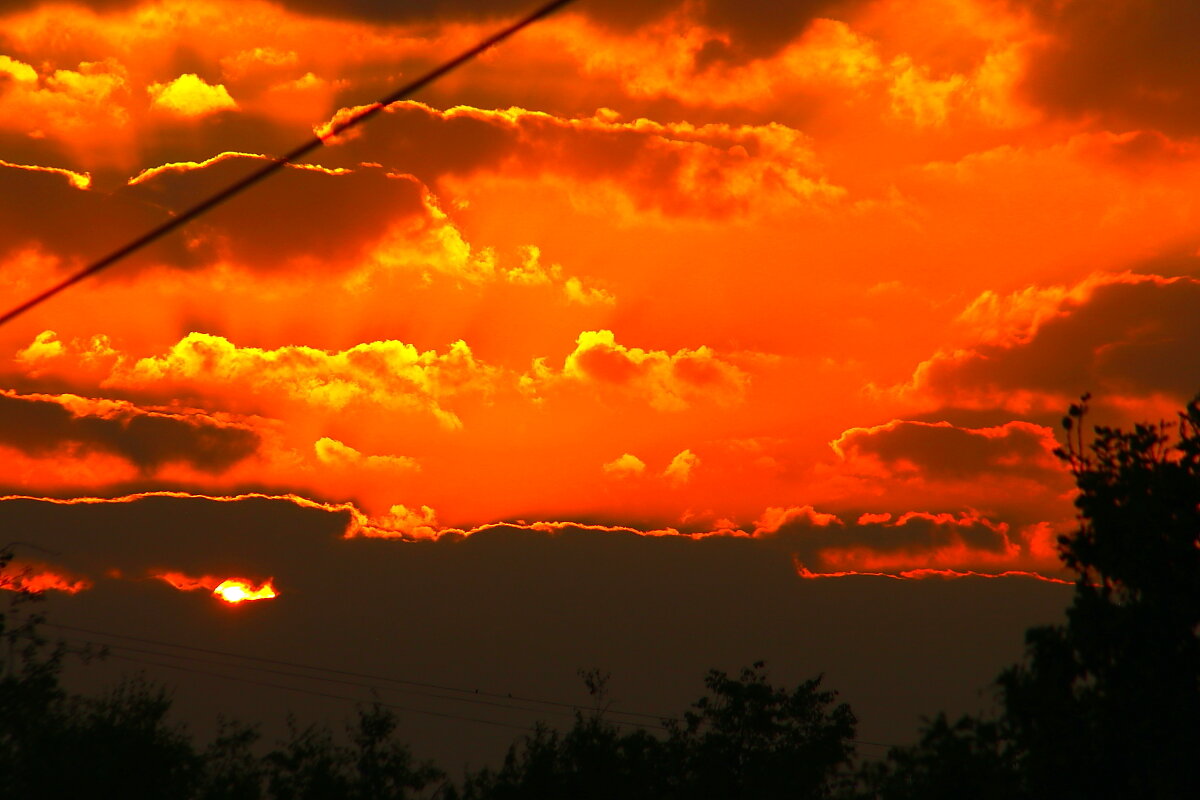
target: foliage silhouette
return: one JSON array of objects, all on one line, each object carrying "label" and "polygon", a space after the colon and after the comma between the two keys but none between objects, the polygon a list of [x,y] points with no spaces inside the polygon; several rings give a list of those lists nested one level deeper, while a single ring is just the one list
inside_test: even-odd
[{"label": "foliage silhouette", "polygon": [[268,796],[280,800],[374,800],[403,800],[415,796],[429,784],[445,776],[440,770],[426,762],[416,763],[408,749],[394,738],[397,722],[396,714],[376,703],[359,711],[356,724],[349,729],[353,747],[338,745],[327,728],[317,726],[299,727],[293,719],[289,719],[289,739],[265,757]]},{"label": "foliage silhouette", "polygon": [[[821,690],[819,676],[790,690],[769,684],[761,661],[734,677],[720,671],[710,671],[705,680],[706,692],[680,720],[667,720],[665,739],[641,730],[623,734],[598,711],[590,716],[577,715],[575,725],[563,735],[540,727],[519,745],[513,745],[499,771],[482,770],[465,780],[464,800],[632,798],[684,798],[734,800],[786,798],[821,798],[833,796],[851,759],[856,721],[847,704],[833,705],[836,693]],[[596,695],[592,680],[588,688]]]},{"label": "foliage silhouette", "polygon": [[[1084,798],[1109,797],[1176,798],[1200,796],[1200,403],[1193,399],[1174,424],[1138,424],[1130,431],[1098,425],[1090,442],[1083,441],[1087,397],[1063,418],[1068,444],[1056,453],[1071,469],[1077,485],[1078,531],[1058,539],[1062,560],[1077,576],[1066,625],[1035,627],[1026,633],[1026,660],[1003,671],[997,681],[1001,709],[995,721],[965,718],[952,727],[941,717],[928,726],[919,746],[892,751],[886,763],[863,771],[868,797],[894,798],[951,796],[954,784],[971,796]],[[1005,786],[1001,794],[987,794],[987,786]]]}]

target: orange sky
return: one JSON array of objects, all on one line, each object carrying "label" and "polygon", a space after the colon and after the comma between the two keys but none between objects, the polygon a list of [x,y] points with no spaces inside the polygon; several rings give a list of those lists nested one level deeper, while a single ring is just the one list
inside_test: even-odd
[{"label": "orange sky", "polygon": [[[338,515],[347,535],[456,540],[506,521],[548,535],[565,529],[752,538],[806,575],[862,571],[904,577],[969,573],[1060,576],[1053,539],[1074,525],[1070,477],[1052,454],[1065,406],[1091,390],[1096,419],[1120,423],[1168,416],[1199,388],[1200,114],[1191,98],[1198,65],[1188,54],[1196,21],[1187,2],[992,0],[785,2],[582,0],[426,91],[137,256],[0,328],[0,513],[42,497],[100,509],[91,499],[288,497],[285,503]],[[166,218],[512,18],[525,2],[347,3],[335,19],[323,3],[244,0],[0,4],[0,295],[8,307]],[[78,582],[214,573],[212,565],[65,556],[57,566]],[[266,552],[225,567],[288,592],[288,577]]]}]

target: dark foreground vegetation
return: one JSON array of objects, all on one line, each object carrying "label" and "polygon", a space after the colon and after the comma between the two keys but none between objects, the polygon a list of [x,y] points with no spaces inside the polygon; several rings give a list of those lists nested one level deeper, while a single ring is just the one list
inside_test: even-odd
[{"label": "dark foreground vegetation", "polygon": [[[540,727],[513,745],[500,767],[453,777],[415,758],[395,736],[396,717],[382,705],[361,708],[343,740],[325,728],[292,726],[290,736],[266,753],[254,728],[227,722],[213,742],[201,747],[167,718],[171,703],[163,688],[132,678],[100,698],[70,694],[59,681],[66,650],[39,637],[36,616],[6,615],[0,631],[15,653],[0,684],[0,796],[245,799],[431,798],[481,800],[516,798],[733,800],[829,798],[885,800],[959,798],[1200,798],[1200,406],[1193,402],[1174,425],[1138,425],[1132,432],[1099,427],[1086,445],[1081,431],[1085,408],[1074,406],[1065,421],[1069,445],[1060,452],[1077,479],[1080,528],[1059,542],[1063,561],[1077,578],[1065,625],[1029,629],[1024,661],[1002,671],[995,684],[998,709],[990,716],[929,719],[915,746],[892,749],[882,761],[862,762],[855,756],[855,716],[815,679],[790,688],[772,686],[759,663],[734,676],[713,670],[704,681],[706,693],[661,731],[623,730],[605,718],[601,705],[562,732]],[[603,677],[591,672],[588,689],[601,696]]]}]

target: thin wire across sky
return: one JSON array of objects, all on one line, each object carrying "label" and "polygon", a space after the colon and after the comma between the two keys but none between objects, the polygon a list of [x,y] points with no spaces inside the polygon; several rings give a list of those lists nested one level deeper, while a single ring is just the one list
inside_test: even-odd
[{"label": "thin wire across sky", "polygon": [[299,161],[321,147],[330,139],[365,122],[393,103],[404,100],[503,41],[576,0],[553,0],[401,87],[390,94],[335,123],[279,158],[268,161],[262,168],[218,191],[132,241],[81,269],[0,316],[0,327],[76,284],[102,271],[188,223],[279,171],[289,164]]}]

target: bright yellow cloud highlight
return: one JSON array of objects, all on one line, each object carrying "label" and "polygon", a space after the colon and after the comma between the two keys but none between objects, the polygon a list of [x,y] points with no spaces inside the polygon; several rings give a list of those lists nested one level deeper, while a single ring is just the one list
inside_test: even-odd
[{"label": "bright yellow cloud highlight", "polygon": [[677,454],[663,472],[663,476],[667,481],[676,486],[681,486],[689,482],[693,471],[700,466],[701,460],[689,449]]},{"label": "bright yellow cloud highlight", "polygon": [[646,465],[642,460],[631,454],[625,453],[616,459],[603,465],[603,470],[606,475],[618,478],[625,478],[639,476],[645,473]]},{"label": "bright yellow cloud highlight", "polygon": [[152,107],[186,117],[199,117],[222,111],[238,109],[237,104],[228,92],[223,84],[210,85],[194,73],[187,73],[166,84],[154,83],[146,88],[152,99],[151,103]]}]

